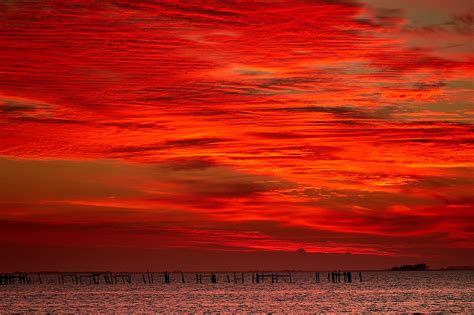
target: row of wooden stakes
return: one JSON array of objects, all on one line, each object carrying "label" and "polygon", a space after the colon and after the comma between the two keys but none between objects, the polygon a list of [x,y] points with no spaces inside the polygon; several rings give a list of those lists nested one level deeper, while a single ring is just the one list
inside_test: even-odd
[{"label": "row of wooden stakes", "polygon": [[[132,273],[122,272],[92,272],[90,273],[61,273],[57,274],[58,282],[60,284],[72,283],[77,285],[86,283],[93,284],[98,284],[102,283],[109,284],[125,283],[132,284]],[[264,283],[267,279],[276,284],[280,281],[292,283],[293,281],[292,275],[289,271],[285,273],[271,272],[273,273],[255,272],[252,273],[252,283]],[[0,285],[19,284],[32,284],[32,280],[29,274],[25,272],[17,272],[15,273],[8,273],[0,274]],[[167,284],[171,283],[171,276],[169,272],[148,272],[142,274],[143,283],[151,284],[161,280]],[[328,282],[333,283],[338,283],[343,282],[348,283],[352,283],[352,272],[328,272]],[[196,283],[203,283],[203,279],[217,284],[218,279],[216,273],[196,273],[195,278]],[[226,276],[227,283],[245,283],[244,273],[234,273],[231,274],[227,273]],[[185,283],[185,278],[184,273],[179,273],[176,281]],[[320,272],[315,272],[315,283],[321,283]],[[40,273],[36,273],[37,283],[43,284],[43,280]],[[359,279],[362,283],[362,273],[359,271]]]},{"label": "row of wooden stakes", "polygon": [[[14,273],[0,274],[0,285],[14,284],[18,281],[19,284],[30,284],[32,283],[31,279],[26,272],[16,272],[18,273]],[[40,284],[42,281],[40,275],[38,274]]]}]

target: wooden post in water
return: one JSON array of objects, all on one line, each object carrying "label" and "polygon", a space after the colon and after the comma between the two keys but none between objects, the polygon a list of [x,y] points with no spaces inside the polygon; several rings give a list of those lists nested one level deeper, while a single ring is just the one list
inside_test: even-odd
[{"label": "wooden post in water", "polygon": [[26,284],[26,279],[24,275],[24,273],[19,273],[18,277],[19,283],[20,284]]},{"label": "wooden post in water", "polygon": [[362,281],[362,274],[363,273],[359,272],[359,277],[361,283]]},{"label": "wooden post in water", "polygon": [[227,282],[230,283],[230,278],[228,273],[227,276]]},{"label": "wooden post in water", "polygon": [[91,276],[92,279],[94,284],[98,284],[99,282],[99,280],[96,276],[96,274],[92,273]]},{"label": "wooden post in water", "polygon": [[31,282],[32,284],[31,279],[25,271],[24,275],[25,273],[26,283],[27,284],[31,284]]},{"label": "wooden post in water", "polygon": [[[242,272],[240,277],[239,277],[242,284],[244,283],[244,273]],[[235,272],[233,273],[234,279],[234,283],[238,283],[238,279]],[[252,277],[252,281],[253,283],[253,279]],[[253,278],[253,275],[252,276]]]},{"label": "wooden post in water", "polygon": [[181,277],[182,283],[185,283],[184,275],[185,274],[181,273]]},{"label": "wooden post in water", "polygon": [[170,276],[168,272],[164,272],[163,277],[164,275],[164,282],[167,284],[171,283],[170,282]]},{"label": "wooden post in water", "polygon": [[112,282],[110,278],[109,280],[109,273],[104,273],[106,274],[103,274],[104,279],[106,283],[107,284],[111,284]]},{"label": "wooden post in water", "polygon": [[217,278],[215,274],[211,274],[211,275],[210,279],[211,277],[211,283],[217,283]]}]

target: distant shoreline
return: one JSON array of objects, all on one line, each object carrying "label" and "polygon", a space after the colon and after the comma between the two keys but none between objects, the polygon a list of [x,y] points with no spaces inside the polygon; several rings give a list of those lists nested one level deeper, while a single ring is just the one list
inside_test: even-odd
[{"label": "distant shoreline", "polygon": [[[363,270],[353,269],[334,269],[340,271],[363,272],[412,272],[421,271],[425,272],[436,271],[474,271],[474,266],[454,266],[452,267],[438,268],[434,269],[418,270],[402,270],[380,269]],[[181,270],[167,271],[170,273],[181,273],[185,274],[194,273],[215,273],[219,274],[224,273],[242,273],[265,272],[281,272],[304,273],[327,272],[335,271],[333,270],[266,270],[260,270],[232,271],[214,271],[210,270],[200,271],[179,271]],[[148,272],[146,271],[131,271],[117,270],[111,269],[113,270],[98,270],[66,271],[25,271],[28,273],[34,274],[38,273],[45,274],[76,273],[106,272],[125,272],[133,274],[140,274]],[[26,272],[17,270],[18,271],[0,271],[0,274],[5,273]],[[148,270],[149,272],[158,273],[166,272],[166,270]]]}]

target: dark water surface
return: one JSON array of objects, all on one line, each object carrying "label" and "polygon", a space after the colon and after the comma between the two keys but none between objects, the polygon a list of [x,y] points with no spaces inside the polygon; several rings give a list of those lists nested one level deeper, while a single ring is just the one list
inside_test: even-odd
[{"label": "dark water surface", "polygon": [[358,277],[354,277],[354,283],[327,283],[327,274],[321,273],[321,283],[314,283],[314,273],[293,273],[294,283],[269,283],[251,284],[251,274],[246,274],[246,284],[227,283],[226,274],[218,274],[218,284],[206,283],[196,285],[193,274],[186,274],[186,284],[179,283],[180,276],[172,274],[172,284],[160,283],[144,284],[140,275],[133,274],[133,284],[124,284],[74,285],[69,282],[64,285],[58,285],[56,275],[43,276],[44,284],[40,285],[32,275],[32,285],[0,285],[0,312],[65,312],[69,313],[86,312],[199,312],[246,312],[267,313],[348,312],[453,312],[474,313],[474,271],[429,271],[425,272],[363,272],[364,283],[359,282]]}]

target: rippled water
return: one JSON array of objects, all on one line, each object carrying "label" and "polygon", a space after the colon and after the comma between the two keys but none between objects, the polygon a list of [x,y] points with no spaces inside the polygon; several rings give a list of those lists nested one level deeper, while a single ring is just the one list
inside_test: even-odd
[{"label": "rippled water", "polygon": [[294,283],[269,283],[251,284],[251,274],[246,274],[246,284],[227,283],[226,274],[218,274],[218,284],[207,283],[199,284],[194,283],[194,274],[186,274],[186,284],[180,283],[180,276],[171,274],[172,284],[158,283],[144,285],[140,275],[134,275],[132,284],[124,284],[74,285],[70,283],[58,285],[56,275],[49,275],[42,285],[36,283],[36,279],[32,275],[33,285],[0,285],[0,310],[11,312],[66,312],[70,313],[85,312],[263,312],[341,312],[345,311],[362,312],[382,311],[413,312],[474,312],[474,271],[429,271],[427,272],[369,272],[363,273],[364,282],[359,282],[358,277],[354,277],[354,283],[328,283],[326,274],[321,274],[321,283],[314,283],[314,273],[293,273]]}]

